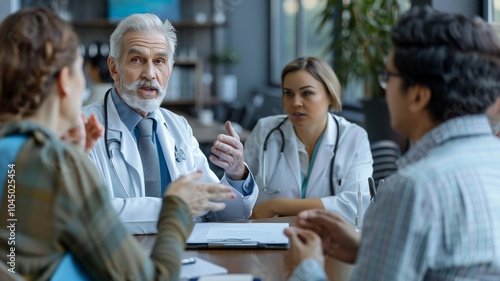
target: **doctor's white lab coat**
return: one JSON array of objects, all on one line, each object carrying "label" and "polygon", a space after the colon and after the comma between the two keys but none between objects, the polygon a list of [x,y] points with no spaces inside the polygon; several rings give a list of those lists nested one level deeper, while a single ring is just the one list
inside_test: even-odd
[{"label": "doctor's white lab coat", "polygon": [[[162,204],[162,198],[145,197],[144,175],[140,155],[135,141],[132,135],[120,119],[110,94],[107,98],[108,125],[107,129],[109,149],[113,157],[114,170],[107,153],[104,137],[100,138],[90,154],[92,160],[105,184],[113,206],[121,220],[129,231],[134,234],[156,233],[158,218]],[[192,129],[184,118],[160,107],[160,114],[156,114],[157,118],[157,133],[172,182],[181,176],[203,170],[203,175],[200,181],[205,182],[220,183],[230,186],[225,175],[221,182],[210,169],[206,157],[199,148],[199,144],[192,134]],[[221,211],[208,213],[202,217],[195,218],[199,221],[243,220],[249,218],[258,195],[258,188],[254,184],[254,191],[249,195],[245,196],[233,188],[237,198],[225,201],[226,208]],[[87,116],[94,112],[99,121],[104,125],[104,100],[84,108],[83,112]],[[179,162],[175,160],[174,146],[179,150],[184,151],[186,159]]]},{"label": "doctor's white lab coat", "polygon": [[[320,198],[326,210],[339,213],[354,225],[357,209],[357,200],[358,184],[361,184],[363,214],[369,204],[369,191],[367,178],[372,175],[372,157],[366,131],[360,127],[347,121],[343,118],[328,113],[327,127],[321,143],[318,149],[315,162],[310,174],[306,190],[305,198]],[[301,198],[301,191],[302,181],[296,135],[290,120],[286,120],[281,126],[285,142],[283,155],[280,160],[280,151],[283,140],[280,133],[276,130],[272,133],[267,142],[266,184],[264,184],[263,174],[264,140],[271,130],[277,127],[286,116],[280,115],[260,119],[245,143],[245,159],[250,169],[253,173],[260,190],[257,204],[276,197],[295,198]],[[340,136],[332,178],[330,178],[330,167],[337,135],[337,127],[333,117],[339,121]],[[335,195],[331,196],[329,180],[333,181]]]}]

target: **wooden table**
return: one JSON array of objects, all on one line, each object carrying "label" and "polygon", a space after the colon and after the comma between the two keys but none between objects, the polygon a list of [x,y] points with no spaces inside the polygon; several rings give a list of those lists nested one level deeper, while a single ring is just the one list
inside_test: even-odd
[{"label": "wooden table", "polygon": [[[197,257],[226,268],[229,273],[249,273],[263,281],[286,280],[284,276],[287,270],[285,262],[285,257],[289,250],[277,250],[257,249],[253,250],[245,249],[239,249],[235,250],[229,249],[209,249],[207,250],[186,250],[182,257]],[[328,258],[325,263],[325,267],[330,280],[340,281],[347,280],[352,270],[352,266],[330,258]],[[280,218],[259,219],[244,221],[236,221],[239,223],[259,223],[266,222],[289,223],[291,227],[296,225],[296,217],[278,217]],[[156,236],[154,235],[137,236],[141,245],[149,252],[151,252]]]}]

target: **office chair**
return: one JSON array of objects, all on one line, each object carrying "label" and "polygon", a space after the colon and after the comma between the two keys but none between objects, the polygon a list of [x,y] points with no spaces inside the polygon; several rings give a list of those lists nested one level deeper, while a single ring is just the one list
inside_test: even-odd
[{"label": "office chair", "polygon": [[266,91],[265,89],[256,91],[250,102],[246,106],[245,114],[242,116],[240,124],[244,129],[252,130],[255,125],[260,118],[266,117],[272,115],[283,114],[284,112],[282,108],[280,92],[276,93],[277,92]]},{"label": "office chair", "polygon": [[383,179],[393,174],[397,169],[396,160],[401,156],[400,149],[399,145],[395,142],[391,140],[378,140],[380,141],[373,142],[370,146],[372,154],[373,162],[373,176],[372,176],[375,181],[376,186],[378,186],[378,182]]}]

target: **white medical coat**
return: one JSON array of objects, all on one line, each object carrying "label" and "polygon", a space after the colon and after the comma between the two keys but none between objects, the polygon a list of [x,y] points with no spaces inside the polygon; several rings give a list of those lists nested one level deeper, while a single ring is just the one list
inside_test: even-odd
[{"label": "white medical coat", "polygon": [[[372,175],[373,170],[372,165],[373,161],[366,131],[360,127],[336,115],[340,128],[340,136],[332,179],[336,195],[331,196],[329,180],[331,160],[334,155],[334,149],[337,133],[336,123],[332,114],[328,114],[327,126],[321,143],[318,149],[314,165],[310,173],[306,191],[305,198],[320,198],[326,210],[338,213],[354,224],[357,211],[357,198],[358,184],[361,184],[362,202],[363,215],[369,204],[370,197],[367,178]],[[267,142],[267,187],[263,182],[263,152],[264,141],[269,132],[285,119],[286,115],[278,115],[260,119],[245,143],[245,159],[250,169],[253,173],[260,190],[258,203],[274,198],[282,197],[289,198],[301,198],[301,189],[302,183],[298,149],[296,137],[291,120],[286,120],[281,126],[285,141],[283,157],[279,158],[282,141],[281,134],[277,130],[272,133]],[[277,190],[281,190],[276,193],[268,193]],[[267,192],[263,189],[267,188]]]},{"label": "white medical coat", "polygon": [[[113,102],[111,94],[107,96],[108,126],[107,130],[109,147],[117,174],[111,165],[107,154],[104,137],[98,140],[90,156],[105,184],[113,206],[121,220],[129,231],[134,234],[157,233],[157,223],[162,203],[162,198],[145,197],[144,175],[140,155],[134,138],[120,118]],[[172,182],[176,180],[181,176],[200,170],[204,172],[200,181],[225,184],[229,186],[225,174],[221,182],[210,169],[206,158],[199,146],[186,119],[160,107],[160,114],[155,114],[157,118],[157,133]],[[236,198],[224,201],[226,209],[216,212],[210,212],[201,217],[196,218],[196,221],[210,221],[241,220],[248,219],[258,196],[258,189],[255,184],[252,194],[245,196],[233,188]],[[104,100],[85,107],[82,112],[87,116],[94,113],[99,121],[104,125]],[[185,152],[185,160],[175,161],[174,146]],[[129,198],[124,189],[129,193]]]}]

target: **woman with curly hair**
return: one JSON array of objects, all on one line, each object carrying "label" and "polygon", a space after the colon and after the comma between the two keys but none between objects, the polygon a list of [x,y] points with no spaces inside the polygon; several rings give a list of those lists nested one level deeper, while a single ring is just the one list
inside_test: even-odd
[{"label": "woman with curly hair", "polygon": [[21,276],[26,280],[47,280],[57,277],[63,280],[75,280],[74,275],[86,276],[94,280],[177,280],[180,268],[180,256],[193,223],[191,218],[204,212],[225,208],[223,203],[212,203],[207,200],[224,200],[234,197],[229,188],[216,184],[199,184],[200,173],[188,175],[172,183],[165,194],[158,222],[158,237],[150,258],[145,255],[135,239],[127,232],[110,203],[106,190],[89,158],[80,150],[63,142],[59,139],[75,128],[81,128],[80,106],[85,81],[82,69],[83,60],[78,50],[78,39],[70,24],[63,20],[50,10],[43,8],[34,8],[20,11],[7,17],[0,26],[0,118],[0,228],[0,280],[15,279]]}]

